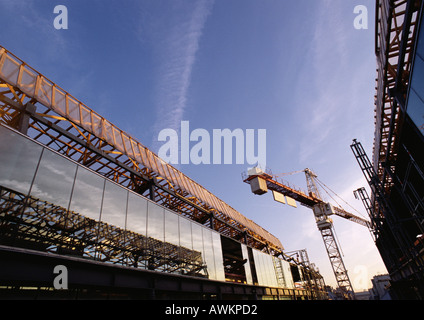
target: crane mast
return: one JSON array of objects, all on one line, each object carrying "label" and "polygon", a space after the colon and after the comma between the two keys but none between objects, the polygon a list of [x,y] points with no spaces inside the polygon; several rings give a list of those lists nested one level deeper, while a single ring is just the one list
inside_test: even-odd
[{"label": "crane mast", "polygon": [[266,193],[269,189],[299,202],[303,205],[312,209],[318,229],[321,233],[328,256],[339,288],[343,295],[348,299],[354,299],[354,291],[342,258],[342,255],[336,240],[332,219],[328,216],[336,215],[369,228],[370,228],[370,222],[352,214],[338,207],[334,207],[329,203],[323,202],[318,186],[317,179],[317,175],[309,169],[302,170],[305,174],[307,183],[308,194],[289,186],[282,182],[277,181],[276,177],[264,172],[258,168],[249,169],[248,175],[243,177],[244,182],[250,184],[253,193],[259,195]]},{"label": "crane mast", "polygon": [[[332,219],[327,216],[334,214],[330,206],[322,201],[313,206],[313,210],[317,226],[321,234],[336,280],[338,286],[344,294],[346,294],[349,298],[353,298],[354,291],[346,268],[344,264],[340,250],[338,246],[334,232]],[[309,168],[304,170],[306,177],[308,190],[309,194],[321,199],[322,199],[315,180],[317,177]]]}]

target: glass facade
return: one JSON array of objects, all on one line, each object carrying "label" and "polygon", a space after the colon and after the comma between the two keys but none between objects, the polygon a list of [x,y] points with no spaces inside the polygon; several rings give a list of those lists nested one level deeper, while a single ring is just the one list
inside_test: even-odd
[{"label": "glass facade", "polygon": [[416,53],[414,62],[412,75],[407,105],[407,112],[410,117],[422,134],[424,134],[424,23],[421,22],[421,25],[416,49]]},{"label": "glass facade", "polygon": [[[0,190],[3,197],[0,201],[4,201],[6,192],[11,199],[17,192],[27,199],[24,217],[17,221],[22,225],[30,225],[36,221],[36,228],[43,228],[47,225],[51,226],[52,238],[59,242],[53,243],[49,239],[48,250],[54,252],[64,252],[65,249],[81,256],[106,262],[157,271],[204,277],[215,280],[226,281],[222,235],[163,207],[154,202],[119,185],[10,129],[0,125]],[[245,283],[273,287],[279,287],[275,266],[276,258],[240,243],[244,265]],[[26,241],[31,238],[30,234],[34,226],[22,228]],[[286,289],[293,285],[288,274],[284,274]],[[289,265],[286,261],[279,259],[282,264]],[[7,220],[3,214],[0,218]]]},{"label": "glass facade", "polygon": [[258,282],[258,284],[263,286],[278,287],[277,278],[273,261],[271,256],[267,254],[257,250],[253,250],[253,256],[255,263],[256,270]]}]

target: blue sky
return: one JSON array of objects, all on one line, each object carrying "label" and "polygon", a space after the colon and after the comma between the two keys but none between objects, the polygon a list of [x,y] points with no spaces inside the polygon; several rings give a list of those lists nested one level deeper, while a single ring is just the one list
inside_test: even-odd
[{"label": "blue sky", "polygon": [[[0,31],[0,44],[122,129],[156,152],[161,145],[157,138],[160,130],[167,128],[178,129],[181,121],[190,121],[190,129],[203,128],[212,134],[213,129],[267,129],[267,165],[276,174],[312,168],[322,181],[362,214],[367,215],[361,203],[353,198],[353,191],[366,183],[349,147],[353,138],[358,138],[371,157],[374,129],[374,103],[376,68],[374,52],[374,0],[368,0],[148,0],[60,0],[0,0],[0,18],[4,27]],[[278,237],[288,251],[307,248],[310,260],[316,264],[328,284],[334,285],[334,277],[320,234],[316,227],[311,210],[300,206],[296,209],[273,202],[271,194],[255,197],[240,177],[249,165],[190,165],[178,165],[179,169],[240,212]],[[368,232],[364,227],[335,217],[335,229],[344,254],[344,259],[356,291],[371,285],[360,280],[365,269],[368,278],[386,271]],[[56,30],[53,25],[55,6],[60,4],[68,7],[68,30]],[[362,4],[368,8],[368,30],[354,29],[354,7]],[[306,191],[306,177],[302,173],[285,178]]]}]

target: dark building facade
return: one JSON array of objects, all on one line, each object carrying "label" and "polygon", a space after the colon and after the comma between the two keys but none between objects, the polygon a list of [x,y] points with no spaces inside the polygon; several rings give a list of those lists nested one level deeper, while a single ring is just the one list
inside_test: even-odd
[{"label": "dark building facade", "polygon": [[371,218],[377,247],[390,275],[390,294],[395,299],[424,299],[424,293],[424,143],[424,39],[423,2],[418,0],[398,1],[378,0],[376,10],[376,51],[378,70],[375,104],[375,134],[372,164],[360,145],[355,140],[352,148],[369,183],[372,193],[369,202],[365,202]]}]

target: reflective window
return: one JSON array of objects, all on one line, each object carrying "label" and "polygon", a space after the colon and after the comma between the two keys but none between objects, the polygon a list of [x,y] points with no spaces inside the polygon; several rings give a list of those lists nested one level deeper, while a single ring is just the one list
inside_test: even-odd
[{"label": "reflective window", "polygon": [[164,250],[164,208],[154,203],[149,201],[148,203],[147,222],[147,245],[149,252],[150,257],[148,259],[148,269],[158,271],[162,270],[164,263],[163,258]]},{"label": "reflective window", "polygon": [[266,259],[265,255],[261,252],[259,252],[259,257],[261,264],[261,269],[262,283],[265,285],[269,285],[268,273],[267,270]]},{"label": "reflective window", "polygon": [[289,288],[294,288],[294,284],[292,276],[289,262],[283,260],[281,263],[283,267],[283,272],[285,280],[288,289]]},{"label": "reflective window", "polygon": [[417,56],[416,56],[413,69],[413,73],[411,83],[411,85],[414,89],[417,94],[423,99],[424,99],[424,61],[421,57]]},{"label": "reflective window", "polygon": [[29,190],[42,152],[42,147],[12,131],[0,125],[0,185],[28,195]]},{"label": "reflective window", "polygon": [[421,21],[421,25],[420,29],[421,29],[419,33],[419,38],[417,47],[417,51],[420,56],[424,59],[424,25],[423,21]]},{"label": "reflective window", "polygon": [[253,250],[253,254],[257,276],[258,283],[259,285],[263,285],[264,283],[263,284],[262,266],[262,261],[260,258],[260,256],[259,251],[255,250]]},{"label": "reflective window", "polygon": [[189,220],[184,218],[180,218],[179,220],[180,240],[180,246],[187,249],[192,250],[193,248],[192,237],[191,224],[193,224]]},{"label": "reflective window", "polygon": [[249,259],[248,254],[247,246],[243,244],[241,244],[242,249],[243,259],[245,259],[248,261],[244,264],[245,270],[246,280],[247,284],[253,284],[252,276],[251,271]]},{"label": "reflective window", "polygon": [[272,257],[260,251],[256,250],[253,251],[254,255],[254,258],[255,264],[258,280],[259,285],[274,286],[272,278],[275,274],[272,263],[272,259],[267,259]]},{"label": "reflective window", "polygon": [[165,234],[164,251],[165,265],[167,272],[176,273],[174,272],[180,273],[181,271],[180,266],[182,265],[178,262],[180,261],[179,238],[179,219],[178,215],[172,212],[165,209],[165,215],[164,213],[165,221]]},{"label": "reflective window", "polygon": [[147,201],[146,199],[131,192],[129,192],[128,203],[127,218],[126,229],[142,235],[146,235]]},{"label": "reflective window", "polygon": [[[193,249],[198,255],[200,252],[201,256],[198,258],[202,260],[202,263],[205,263],[205,259],[203,245],[202,227],[196,223],[192,223],[192,235],[193,245]],[[206,271],[204,269],[201,273],[206,275]],[[209,266],[208,264],[207,269]]]},{"label": "reflective window", "polygon": [[153,238],[162,242],[164,241],[164,208],[156,204],[149,201],[148,204],[147,227],[147,236]]},{"label": "reflective window", "polygon": [[105,179],[82,167],[78,167],[77,173],[70,205],[70,210],[87,217],[97,220],[99,220],[104,187]]},{"label": "reflective window", "polygon": [[127,206],[127,201],[128,191],[117,185],[109,181],[106,181],[104,192],[101,214],[101,221],[105,222],[111,225],[125,229],[125,222]]},{"label": "reflective window", "polygon": [[219,233],[213,232],[212,233],[212,240],[214,256],[216,275],[216,280],[225,281],[225,275],[223,259],[223,255],[221,243],[221,237]]},{"label": "reflective window", "polygon": [[209,278],[210,279],[216,279],[215,263],[212,242],[212,232],[211,230],[206,228],[202,228],[203,237],[204,255],[205,261],[206,261]]},{"label": "reflective window", "polygon": [[407,112],[412,120],[423,135],[424,133],[424,23],[421,23],[421,28],[417,48],[417,54],[416,54],[413,67],[411,83],[409,93],[409,99],[407,105]]},{"label": "reflective window", "polygon": [[49,150],[44,149],[41,159],[31,191],[31,195],[41,200],[49,202],[66,209],[68,208],[76,172],[77,166],[76,164],[61,156]]},{"label": "reflective window", "polygon": [[179,246],[180,241],[179,234],[179,219],[178,215],[170,211],[166,210],[165,211],[165,242],[170,243],[174,245]]},{"label": "reflective window", "polygon": [[419,130],[424,134],[424,103],[420,97],[416,94],[414,89],[412,87],[409,93],[409,98],[408,102],[407,109],[408,114]]}]

